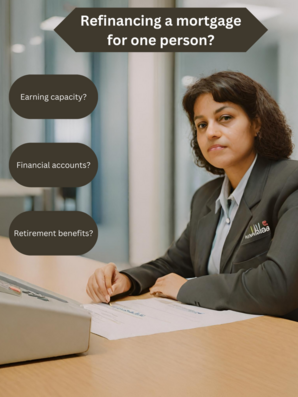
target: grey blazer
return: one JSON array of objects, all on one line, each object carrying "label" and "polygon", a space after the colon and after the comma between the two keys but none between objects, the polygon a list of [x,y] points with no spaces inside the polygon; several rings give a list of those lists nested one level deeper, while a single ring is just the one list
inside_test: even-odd
[{"label": "grey blazer", "polygon": [[155,283],[156,279],[170,273],[176,273],[185,278],[198,277],[188,281],[180,288],[177,298],[180,302],[218,310],[228,309],[248,313],[273,315],[298,320],[298,161],[286,159],[278,161],[267,160],[259,155],[246,186],[241,202],[223,248],[220,266],[220,274],[207,275],[207,265],[213,240],[221,211],[215,212],[215,202],[220,192],[223,181],[222,177],[210,181],[196,191],[192,200],[190,221],[179,239],[171,245],[164,256],[138,267],[121,272],[130,276],[134,286],[134,295],[146,292]]}]

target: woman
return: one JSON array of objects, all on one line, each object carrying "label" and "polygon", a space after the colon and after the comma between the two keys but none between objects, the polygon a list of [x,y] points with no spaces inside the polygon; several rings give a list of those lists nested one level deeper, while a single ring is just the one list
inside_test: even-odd
[{"label": "woman", "polygon": [[165,255],[149,263],[119,273],[113,263],[95,271],[88,281],[87,292],[95,302],[109,302],[111,296],[122,294],[138,295],[150,290],[151,294],[168,297],[186,303],[218,310],[229,309],[249,313],[282,316],[298,320],[298,276],[298,161],[288,159],[292,152],[291,130],[277,104],[262,86],[243,74],[234,72],[220,72],[198,81],[188,89],[183,99],[183,105],[191,124],[193,135],[191,143],[198,166],[204,167],[211,173],[225,176],[210,181],[197,190],[192,199],[190,221],[181,236],[168,250]]}]

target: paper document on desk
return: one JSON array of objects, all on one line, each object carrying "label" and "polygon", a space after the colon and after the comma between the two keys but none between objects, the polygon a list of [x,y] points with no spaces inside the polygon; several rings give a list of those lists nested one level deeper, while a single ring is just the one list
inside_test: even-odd
[{"label": "paper document on desk", "polygon": [[91,332],[104,337],[110,340],[168,332],[229,323],[253,318],[259,316],[230,311],[217,311],[184,304],[170,299],[160,298],[150,298],[152,299],[131,300],[127,301],[115,302],[109,305],[103,303],[82,305],[92,314]]}]

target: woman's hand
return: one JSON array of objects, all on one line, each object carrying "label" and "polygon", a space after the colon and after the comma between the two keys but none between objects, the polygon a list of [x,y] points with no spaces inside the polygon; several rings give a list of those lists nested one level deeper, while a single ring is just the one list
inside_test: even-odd
[{"label": "woman's hand", "polygon": [[157,279],[155,284],[150,288],[150,294],[163,297],[170,298],[177,300],[177,296],[180,289],[183,284],[187,282],[188,281],[184,278],[174,273],[172,273],[165,276],[161,277]]},{"label": "woman's hand", "polygon": [[89,279],[87,284],[86,291],[90,298],[96,303],[101,302],[107,303],[110,301],[110,297],[121,293],[126,292],[131,288],[131,282],[127,276],[123,274],[119,273],[114,263],[110,263],[105,266],[101,268],[96,269],[94,273]]}]

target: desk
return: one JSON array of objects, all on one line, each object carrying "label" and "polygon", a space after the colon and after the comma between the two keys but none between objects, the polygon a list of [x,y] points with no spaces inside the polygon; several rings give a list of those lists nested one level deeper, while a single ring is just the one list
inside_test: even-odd
[{"label": "desk", "polygon": [[[261,317],[237,323],[113,341],[91,334],[89,353],[85,354],[18,364],[13,364],[0,367],[0,382],[1,396],[12,397],[18,396],[27,397],[63,397],[124,397],[128,396],[153,397],[199,396],[206,397],[250,397],[254,396],[289,397],[298,395],[298,324],[287,320],[268,317]],[[85,303],[91,303],[85,291],[85,286],[89,277],[101,263],[81,257],[31,257],[20,254],[12,247],[8,239],[0,237],[0,270],[7,273],[69,297]]]}]

